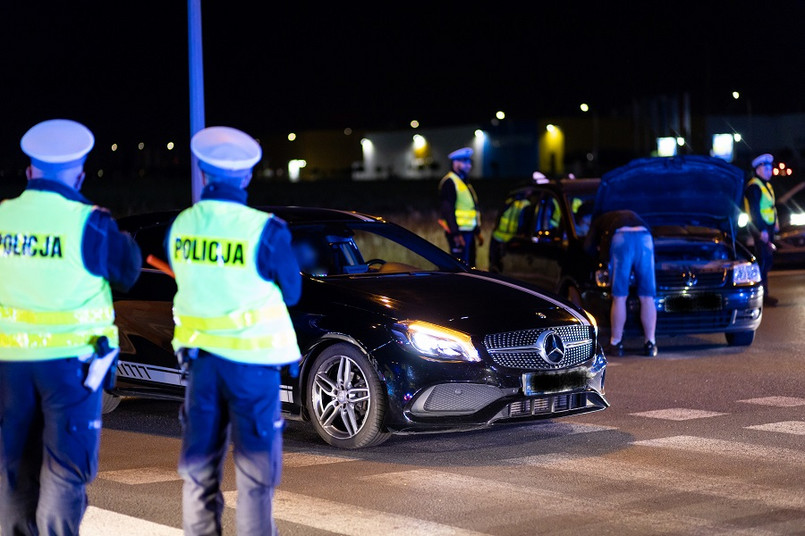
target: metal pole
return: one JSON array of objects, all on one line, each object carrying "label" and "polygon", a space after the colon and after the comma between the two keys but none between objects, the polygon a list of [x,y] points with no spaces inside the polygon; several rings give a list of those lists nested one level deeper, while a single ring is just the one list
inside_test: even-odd
[{"label": "metal pole", "polygon": [[[200,0],[188,0],[189,77],[190,105],[190,137],[205,127],[203,65],[202,44],[201,9]],[[202,186],[202,178],[196,157],[191,153],[191,186],[192,202],[196,203],[200,198]]]}]

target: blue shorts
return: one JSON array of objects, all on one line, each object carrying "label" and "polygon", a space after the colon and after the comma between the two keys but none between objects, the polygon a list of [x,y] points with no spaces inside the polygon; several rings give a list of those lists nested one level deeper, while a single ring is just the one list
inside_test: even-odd
[{"label": "blue shorts", "polygon": [[654,297],[656,293],[653,240],[651,233],[647,231],[616,231],[612,238],[610,248],[610,257],[612,281],[612,295],[619,297],[628,297],[631,273],[634,271],[637,288],[637,295],[641,297]]}]

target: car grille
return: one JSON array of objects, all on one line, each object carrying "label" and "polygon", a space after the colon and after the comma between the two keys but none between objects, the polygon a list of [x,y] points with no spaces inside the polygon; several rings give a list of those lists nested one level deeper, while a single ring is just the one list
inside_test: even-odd
[{"label": "car grille", "polygon": [[727,270],[723,270],[697,272],[692,270],[666,271],[658,271],[656,274],[656,284],[659,289],[682,289],[686,288],[719,287],[725,284],[727,274]]},{"label": "car grille", "polygon": [[530,399],[514,402],[509,405],[509,416],[513,418],[535,415],[548,414],[572,410],[585,407],[587,404],[587,397],[585,393],[572,393],[570,394],[556,395],[547,397]]},{"label": "car grille", "polygon": [[[549,328],[535,329],[500,333],[487,335],[484,340],[484,344],[491,357],[496,364],[505,367],[529,370],[550,370],[571,367],[590,359],[594,352],[594,327],[587,325],[569,325]],[[539,335],[547,330],[553,330],[560,336],[565,346],[565,353],[563,358],[556,363],[552,363],[541,357],[539,350],[535,345]]]},{"label": "car grille", "polygon": [[734,310],[724,310],[723,311],[709,312],[679,313],[659,314],[657,320],[657,333],[676,332],[718,331],[725,329],[731,325]]}]

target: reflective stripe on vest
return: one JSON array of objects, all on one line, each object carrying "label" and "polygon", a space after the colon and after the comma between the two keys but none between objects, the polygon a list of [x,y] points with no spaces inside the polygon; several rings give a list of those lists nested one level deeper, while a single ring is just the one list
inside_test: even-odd
[{"label": "reflective stripe on vest", "polygon": [[520,219],[523,211],[531,202],[527,199],[520,199],[514,201],[503,213],[496,228],[493,232],[493,237],[497,240],[503,242],[507,242],[516,235],[520,225]]},{"label": "reflective stripe on vest", "polygon": [[280,290],[274,282],[264,280],[257,271],[257,253],[262,233],[271,215],[237,203],[214,200],[202,200],[180,214],[172,225],[169,236],[170,257],[177,285],[173,311],[175,326],[172,347],[200,348],[234,361],[258,364],[284,364],[298,360],[300,355],[294,330]]},{"label": "reflective stripe on vest", "polygon": [[17,198],[4,201],[0,206],[0,280],[14,282],[0,286],[0,360],[32,361],[91,354],[97,337],[106,336],[111,347],[118,347],[118,334],[115,326],[111,290],[106,280],[89,272],[83,264],[82,243],[85,226],[95,207],[67,199],[55,192],[27,189]]},{"label": "reflective stripe on vest", "polygon": [[456,191],[456,199],[454,212],[457,226],[460,231],[473,231],[476,227],[480,227],[480,213],[477,208],[477,197],[471,185],[468,184],[452,171],[441,180],[440,187],[448,180],[452,181]]},{"label": "reflective stripe on vest", "polygon": [[[754,184],[759,187],[761,194],[759,205],[759,210],[762,220],[768,225],[773,225],[776,219],[775,196],[771,185],[756,177],[752,177],[747,184],[747,189]],[[744,201],[744,210],[751,218],[751,208],[748,201],[745,196]]]}]

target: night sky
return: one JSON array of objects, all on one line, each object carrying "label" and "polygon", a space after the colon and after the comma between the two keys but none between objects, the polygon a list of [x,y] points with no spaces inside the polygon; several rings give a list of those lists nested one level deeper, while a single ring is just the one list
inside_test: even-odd
[{"label": "night sky", "polygon": [[[227,124],[257,135],[314,129],[399,129],[415,118],[426,128],[488,121],[498,108],[517,120],[578,113],[579,102],[586,102],[602,114],[626,113],[635,99],[689,92],[694,113],[746,113],[746,104],[733,102],[730,92],[740,90],[754,114],[804,112],[805,83],[801,71],[805,63],[805,2],[550,2],[529,2],[525,10],[513,2],[466,3],[448,2],[341,2],[325,3],[220,0],[202,2],[207,125]],[[74,118],[88,125],[100,140],[134,137],[145,139],[181,139],[189,136],[187,64],[187,2],[180,0],[142,1],[46,2],[7,0],[0,5],[0,152],[19,150],[18,138],[35,122],[54,117]]]}]

